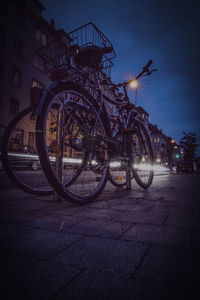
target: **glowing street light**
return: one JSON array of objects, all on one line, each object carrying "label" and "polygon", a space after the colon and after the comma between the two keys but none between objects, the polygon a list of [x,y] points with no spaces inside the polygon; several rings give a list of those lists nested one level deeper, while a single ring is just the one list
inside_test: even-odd
[{"label": "glowing street light", "polygon": [[136,89],[138,86],[138,80],[134,79],[129,81],[129,86],[134,89]]}]

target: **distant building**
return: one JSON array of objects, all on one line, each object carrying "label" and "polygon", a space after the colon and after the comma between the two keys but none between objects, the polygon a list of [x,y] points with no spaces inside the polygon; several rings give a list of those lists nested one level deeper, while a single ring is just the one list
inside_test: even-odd
[{"label": "distant building", "polygon": [[137,114],[138,112],[138,117],[140,120],[141,121],[142,121],[146,128],[147,130],[148,128],[148,121],[149,115],[141,106],[137,106],[136,108]]},{"label": "distant building", "polygon": [[164,134],[163,134],[162,130],[158,129],[156,125],[149,123],[148,127],[149,129],[150,138],[154,154],[154,158],[157,163],[162,163],[167,165],[170,167],[177,164],[177,162],[181,159],[181,155],[180,148],[174,140],[170,137],[168,137]]}]

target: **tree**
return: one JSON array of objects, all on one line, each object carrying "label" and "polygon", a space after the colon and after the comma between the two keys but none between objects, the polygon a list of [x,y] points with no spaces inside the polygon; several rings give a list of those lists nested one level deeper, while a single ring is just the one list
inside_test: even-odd
[{"label": "tree", "polygon": [[196,149],[198,146],[198,144],[196,144],[196,134],[191,132],[188,133],[184,132],[183,131],[184,136],[183,137],[180,141],[180,146],[183,150],[183,157],[184,165],[187,171],[194,171],[193,164],[195,160],[196,154]]}]

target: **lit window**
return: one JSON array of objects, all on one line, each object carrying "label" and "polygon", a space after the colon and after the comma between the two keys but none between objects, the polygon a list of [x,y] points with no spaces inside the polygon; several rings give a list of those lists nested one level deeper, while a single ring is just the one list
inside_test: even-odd
[{"label": "lit window", "polygon": [[11,79],[12,85],[19,87],[21,86],[21,71],[14,67],[12,69],[12,75]]},{"label": "lit window", "polygon": [[34,79],[32,81],[32,87],[37,87],[41,89],[44,89],[45,87],[46,86],[42,83]]},{"label": "lit window", "polygon": [[19,100],[18,100],[14,98],[10,98],[9,107],[9,113],[13,115],[16,115],[19,111]]}]

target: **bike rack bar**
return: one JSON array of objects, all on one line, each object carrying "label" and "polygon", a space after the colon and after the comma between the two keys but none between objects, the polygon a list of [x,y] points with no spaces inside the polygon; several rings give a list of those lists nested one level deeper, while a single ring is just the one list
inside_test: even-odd
[{"label": "bike rack bar", "polygon": [[127,190],[131,190],[131,170],[128,162],[126,170],[126,188]]},{"label": "bike rack bar", "polygon": [[[55,164],[56,172],[57,176],[62,180],[63,172],[62,163],[63,165],[63,145],[62,141],[63,137],[62,130],[62,126],[61,126],[63,122],[63,111],[61,107],[58,112],[57,122],[58,134],[56,139],[56,143],[58,146],[60,150],[60,152],[58,152],[56,156],[56,160]],[[55,192],[57,191],[54,191],[53,196],[54,201],[56,202],[60,202],[62,201],[62,197]]]}]

